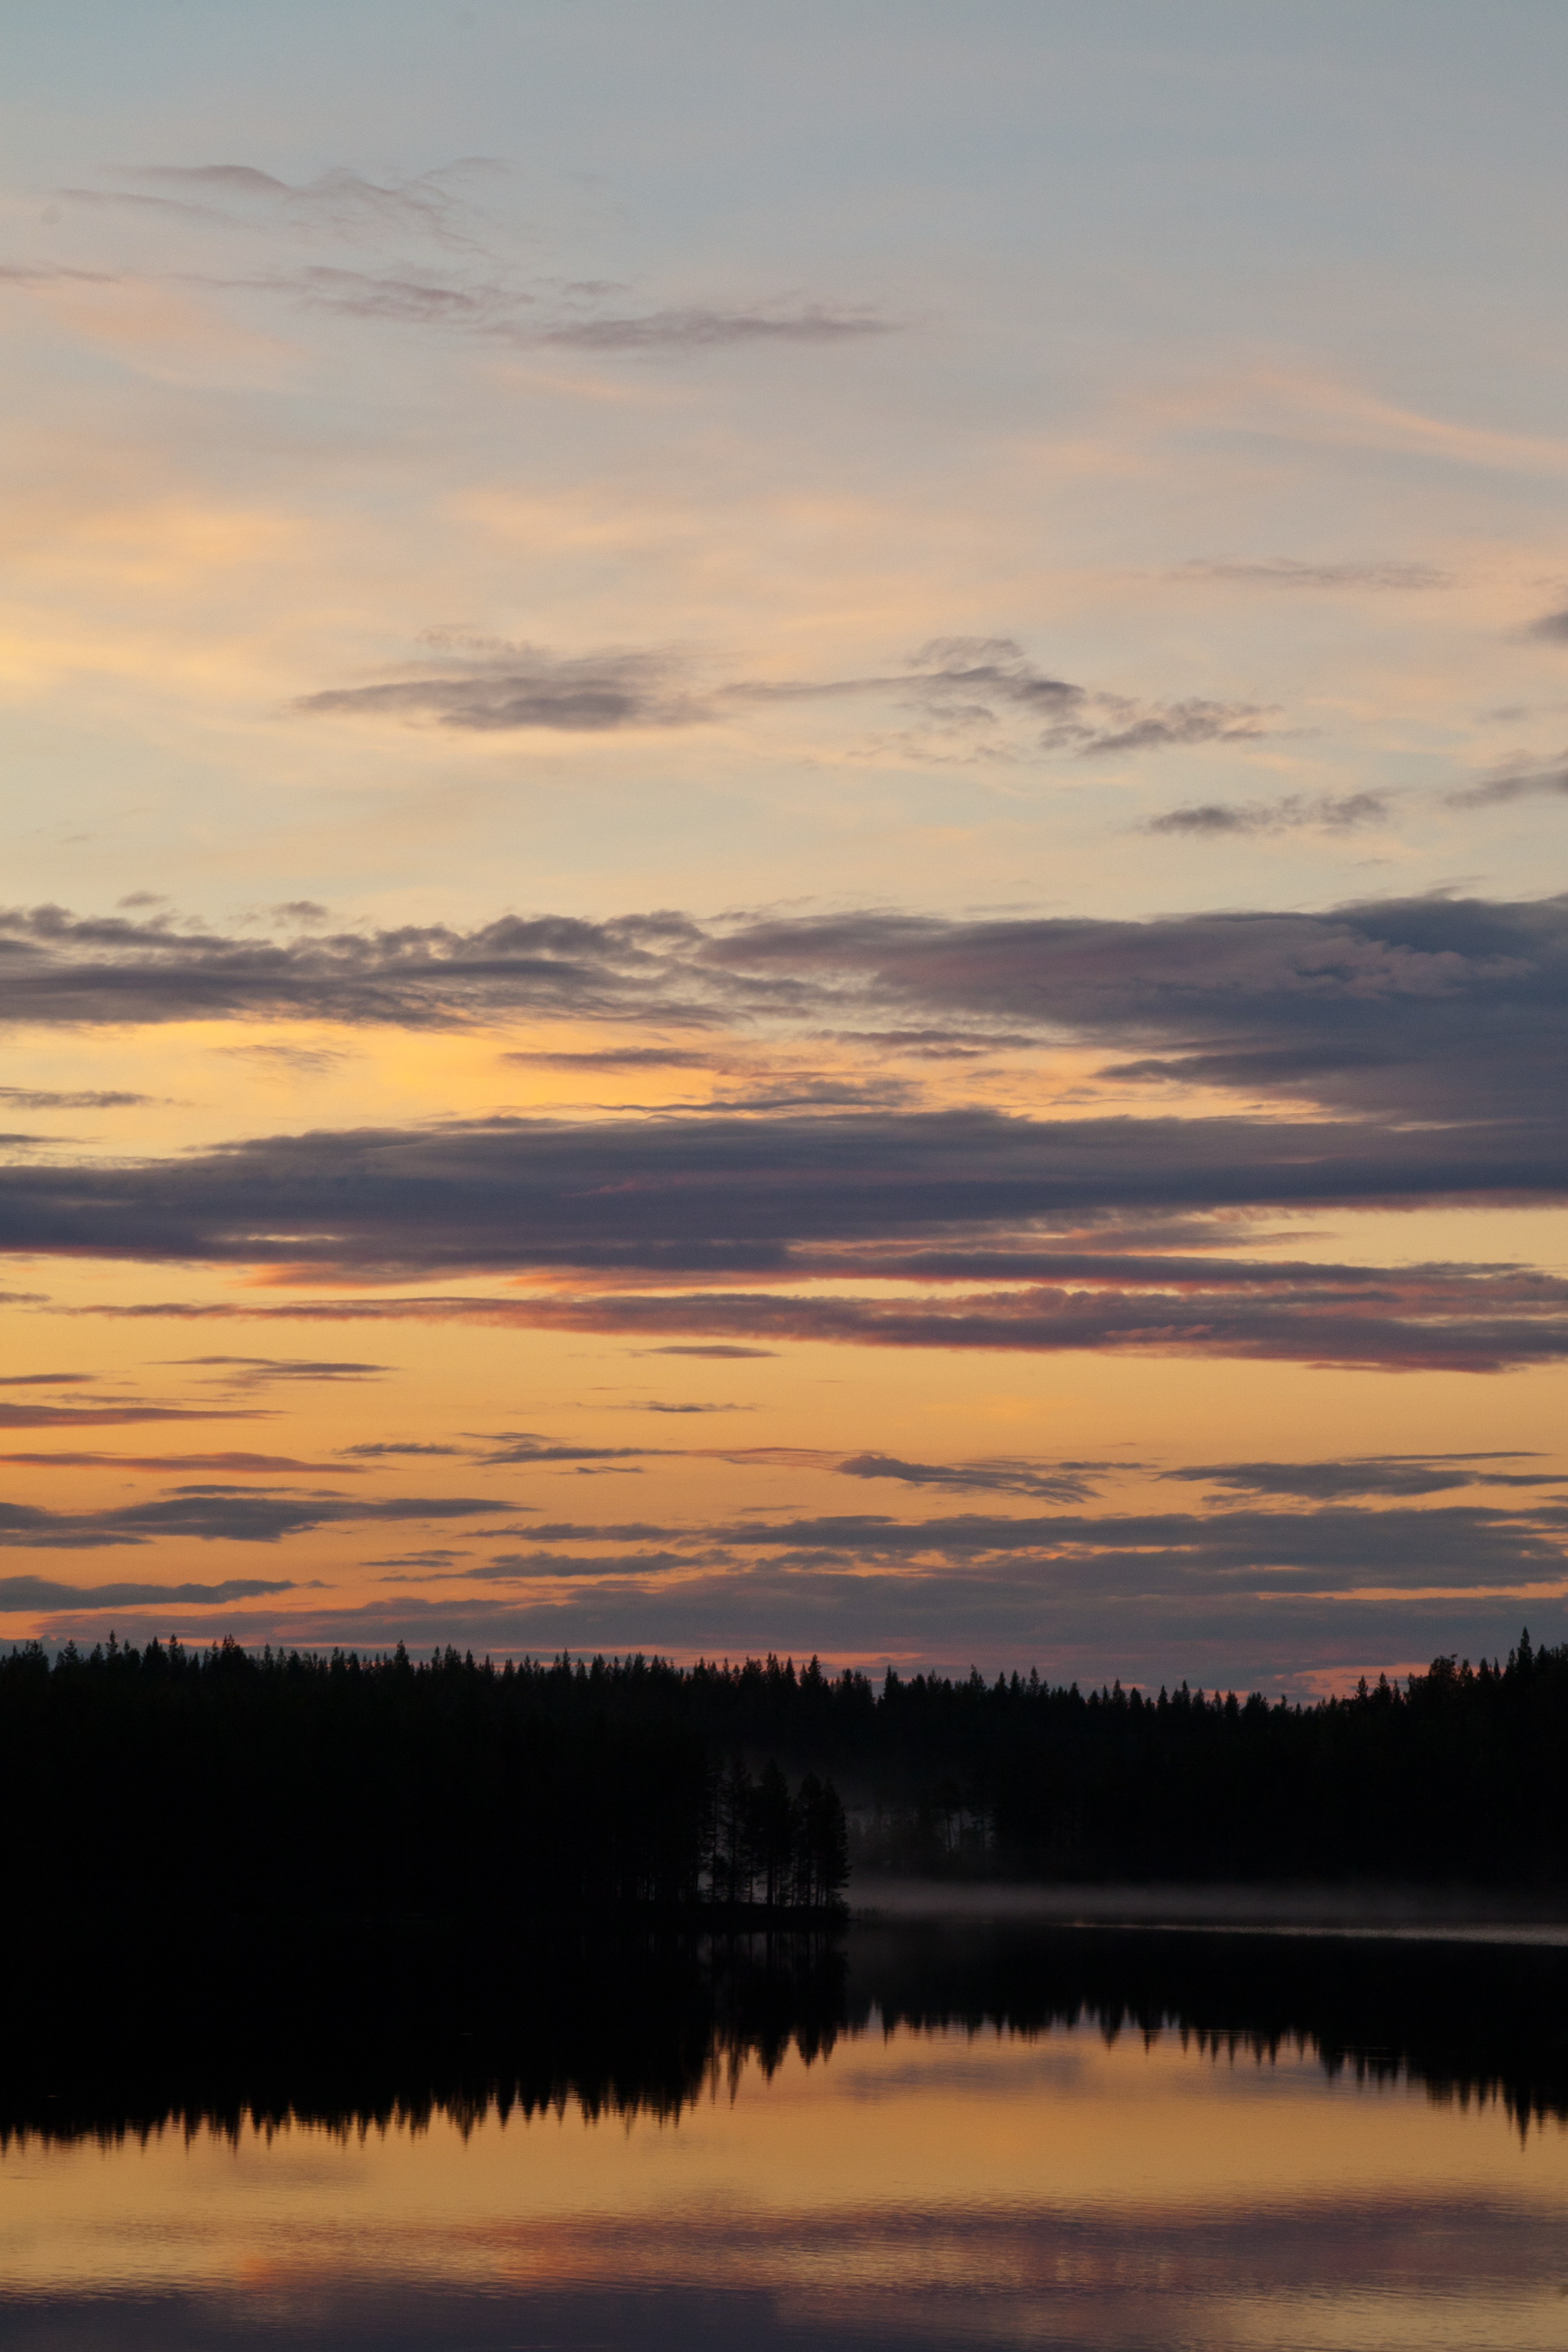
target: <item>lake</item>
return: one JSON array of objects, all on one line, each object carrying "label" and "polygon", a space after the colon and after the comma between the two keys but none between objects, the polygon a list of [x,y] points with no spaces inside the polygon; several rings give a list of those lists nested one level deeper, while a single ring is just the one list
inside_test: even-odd
[{"label": "lake", "polygon": [[1568,2347],[1568,1951],[1547,1945],[924,1924],[809,1943],[526,1942],[426,1929],[111,1940],[84,1928],[13,1969],[0,2120],[0,2344],[5,2347],[387,2346],[471,2347],[671,2346]]}]

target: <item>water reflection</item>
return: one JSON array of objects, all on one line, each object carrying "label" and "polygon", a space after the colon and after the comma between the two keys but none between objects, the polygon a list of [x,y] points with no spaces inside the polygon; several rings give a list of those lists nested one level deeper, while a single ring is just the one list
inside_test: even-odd
[{"label": "water reflection", "polygon": [[1364,2082],[1415,2081],[1437,2100],[1499,2102],[1519,2127],[1568,2120],[1568,1948],[1521,1946],[1022,1926],[857,1927],[843,1937],[525,1939],[404,1923],[268,1937],[251,1932],[119,1948],[87,1933],[12,1957],[2,1977],[12,2033],[0,2065],[0,2150],[35,2135],[51,2140],[144,2138],[162,2128],[273,2131],[292,2120],[345,2132],[558,2112],[570,2102],[586,2116],[676,2118],[721,2083],[735,2087],[749,2064],[769,2077],[790,2049],[807,2067],[828,2058],[846,2032],[989,2029],[1029,2039],[1086,2024],[1106,2039],[1173,2032],[1197,2052],[1274,2061],[1286,2050]]},{"label": "water reflection", "polygon": [[1563,1951],[1057,1930],[858,1930],[840,1943],[516,1945],[411,1929],[121,1954],[87,1937],[10,1967],[10,2032],[0,2082],[0,2345],[36,2347],[288,2341],[335,2346],[814,2345],[1568,2345],[1568,2065]]}]

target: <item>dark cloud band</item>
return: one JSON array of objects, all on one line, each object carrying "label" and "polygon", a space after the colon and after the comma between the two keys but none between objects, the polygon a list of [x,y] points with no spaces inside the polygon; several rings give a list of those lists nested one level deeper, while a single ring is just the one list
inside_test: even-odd
[{"label": "dark cloud band", "polygon": [[560,917],[508,918],[465,933],[439,924],[378,932],[306,931],[278,940],[216,933],[163,917],[78,919],[54,908],[0,911],[0,1007],[10,1023],[81,1025],[243,1017],[434,1027],[556,1018],[699,1031],[742,1026],[809,1037],[826,1023],[849,1042],[889,1028],[939,1034],[946,1044],[1073,1040],[1143,1058],[1117,1065],[1120,1076],[1180,1076],[1265,1096],[1311,1097],[1365,1119],[1498,1120],[1557,1131],[1568,1043],[1568,896],[1511,904],[1437,898],[1371,904],[1319,914],[1254,912],[1127,922],[1062,919],[959,920],[885,912],[708,925],[669,913],[593,922]]}]

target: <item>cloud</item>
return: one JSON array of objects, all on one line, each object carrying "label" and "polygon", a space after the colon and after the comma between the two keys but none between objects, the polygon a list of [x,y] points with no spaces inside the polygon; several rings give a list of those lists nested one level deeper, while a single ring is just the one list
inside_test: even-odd
[{"label": "cloud", "polygon": [[427,719],[445,728],[483,732],[547,730],[577,733],[690,726],[712,719],[715,709],[693,692],[670,657],[650,653],[612,651],[582,657],[558,656],[541,648],[517,645],[492,656],[468,656],[462,667],[361,687],[329,689],[304,697],[295,706],[301,713]]},{"label": "cloud", "polygon": [[204,219],[246,226],[257,224],[303,227],[350,241],[414,236],[448,247],[474,250],[485,238],[486,224],[449,182],[465,176],[462,165],[417,174],[389,174],[377,179],[344,167],[329,168],[309,181],[292,184],[249,164],[223,162],[193,166],[154,164],[124,167],[118,175],[139,187],[179,192],[163,196],[73,190],[60,192],[77,201],[130,207],[162,205],[193,211]]},{"label": "cloud", "polygon": [[1364,561],[1314,562],[1282,557],[1247,561],[1192,560],[1169,575],[1176,579],[1304,589],[1366,588],[1404,592],[1417,592],[1451,585],[1449,574],[1427,562]]},{"label": "cloud", "polygon": [[0,1431],[20,1429],[47,1430],[207,1420],[248,1420],[268,1416],[257,1408],[242,1409],[231,1403],[167,1405],[145,1404],[131,1400],[103,1400],[58,1405],[23,1403],[0,1400]]},{"label": "cloud", "polygon": [[1362,792],[1340,796],[1291,794],[1275,803],[1211,803],[1185,805],[1149,821],[1139,829],[1151,835],[1250,835],[1318,829],[1338,832],[1387,821],[1391,806],[1387,795]]},{"label": "cloud", "polygon": [[[519,345],[579,349],[608,356],[703,354],[740,346],[831,345],[896,332],[903,324],[874,305],[800,298],[671,303],[643,298],[624,283],[521,274],[516,265],[518,230],[475,199],[504,191],[505,167],[469,158],[463,163],[423,173],[369,174],[339,166],[296,184],[246,163],[131,166],[119,170],[120,188],[64,188],[59,196],[78,209],[122,214],[177,229],[239,231],[250,244],[285,254],[307,235],[318,252],[337,248],[342,258],[239,272],[187,269],[164,275],[221,292],[281,294],[309,308],[349,318],[477,335]],[[47,285],[57,276],[95,274],[14,267],[18,283]]]},{"label": "cloud", "polygon": [[573,656],[455,632],[432,631],[425,639],[441,659],[394,679],[317,691],[293,706],[303,714],[392,717],[482,733],[547,729],[574,732],[713,725],[750,710],[801,704],[890,698],[912,709],[943,739],[994,730],[998,709],[1045,723],[1030,747],[1095,758],[1165,747],[1253,740],[1266,733],[1271,708],[1197,698],[1151,705],[1087,688],[1043,672],[1013,639],[936,638],[919,647],[901,672],[825,679],[735,679],[703,685],[687,659],[670,651],[613,649]]},{"label": "cloud", "polygon": [[1277,714],[1272,707],[1196,698],[1130,714],[1092,726],[1067,723],[1050,730],[1042,740],[1049,749],[1060,743],[1076,745],[1081,757],[1098,758],[1146,750],[1257,740],[1274,731],[1263,722]]},{"label": "cloud", "polygon": [[[1016,1494],[1069,1503],[1082,1502],[1095,1490],[1087,1474],[1113,1466],[1104,1464],[1047,1464],[1009,1457],[987,1457],[949,1465],[918,1464],[869,1450],[847,1454],[822,1448],[777,1446],[696,1448],[683,1458],[717,1460],[736,1467],[768,1470],[795,1469],[956,1492]],[[640,1458],[668,1457],[674,1449],[570,1449],[562,1447],[519,1454],[506,1453],[486,1456],[487,1461],[591,1459],[611,1453],[634,1454]],[[649,1410],[712,1412],[735,1408],[677,1407]]]},{"label": "cloud", "polygon": [[1553,643],[1568,643],[1568,610],[1558,610],[1540,617],[1527,626],[1526,635],[1535,639]]},{"label": "cloud", "polygon": [[1511,768],[1477,784],[1446,795],[1448,804],[1460,809],[1501,805],[1529,798],[1554,798],[1568,795],[1568,764],[1561,767],[1531,768]]},{"label": "cloud", "polygon": [[[1275,714],[1271,707],[1228,703],[1199,698],[1151,705],[1066,681],[1041,670],[1014,639],[932,639],[912,656],[904,688],[939,725],[967,734],[991,727],[997,705],[1045,722],[1033,742],[1039,751],[1066,751],[1080,758],[1102,758],[1142,751],[1253,740],[1271,731],[1263,722]],[[862,690],[883,684],[867,680]],[[837,692],[855,690],[847,681]]]},{"label": "cloud", "polygon": [[266,289],[291,292],[308,306],[351,317],[420,326],[464,327],[489,332],[517,332],[537,298],[520,289],[490,284],[445,285],[409,275],[376,274],[325,265],[312,265],[274,278],[252,281]]},{"label": "cloud", "polygon": [[225,1384],[246,1390],[287,1381],[309,1382],[351,1381],[381,1377],[392,1368],[384,1365],[348,1360],[269,1358],[229,1355],[205,1355],[168,1360],[183,1368],[214,1369]]},{"label": "cloud", "polygon": [[489,1442],[493,1448],[481,1457],[487,1465],[530,1464],[594,1464],[643,1459],[656,1449],[634,1446],[603,1447],[556,1443],[527,1433],[507,1433]]},{"label": "cloud", "polygon": [[768,979],[869,1000],[909,1014],[1030,1024],[1044,1037],[1167,1040],[1184,1055],[1228,1056],[1250,1090],[1270,1091],[1277,1056],[1295,1092],[1310,1062],[1320,1097],[1385,1123],[1400,1117],[1551,1118],[1568,1036],[1568,896],[1508,903],[1438,896],[1365,903],[1319,913],[1228,911],[1136,922],[1025,918],[950,921],[876,911],[740,924],[696,953],[756,991]]},{"label": "cloud", "polygon": [[1036,1664],[1057,1679],[1165,1681],[1176,1670],[1197,1683],[1278,1684],[1282,1662],[1358,1670],[1371,1658],[1405,1659],[1462,1645],[1472,1657],[1511,1646],[1523,1614],[1538,1635],[1554,1638],[1568,1579],[1568,1509],[1549,1501],[1424,1506],[1379,1497],[1375,1505],[1126,1512],[957,1512],[911,1520],[877,1513],[754,1516],[683,1526],[647,1521],[565,1521],[535,1528],[528,1544],[455,1562],[437,1591],[276,1621],[294,1640],[466,1641],[499,1650],[628,1649],[733,1655],[767,1647],[832,1658]]},{"label": "cloud", "polygon": [[270,1543],[329,1525],[435,1520],[494,1516],[509,1507],[494,1499],[444,1496],[369,1500],[327,1493],[292,1494],[250,1486],[206,1483],[178,1487],[154,1499],[99,1511],[58,1512],[37,1507],[0,1502],[0,1544],[16,1548],[81,1549],[142,1545],[172,1539]]},{"label": "cloud", "polygon": [[47,1452],[12,1452],[0,1454],[0,1463],[21,1466],[96,1468],[148,1472],[224,1471],[242,1474],[352,1472],[355,1466],[338,1461],[326,1463],[234,1450],[196,1454],[131,1456],[99,1452],[51,1450]]},{"label": "cloud", "polygon": [[117,1090],[58,1091],[0,1087],[0,1099],[23,1109],[90,1108],[95,1109],[142,1107],[158,1102],[161,1098],[144,1094]]},{"label": "cloud", "polygon": [[456,1571],[455,1580],[476,1580],[486,1581],[528,1581],[540,1578],[643,1578],[690,1572],[696,1561],[685,1551],[648,1551],[582,1555],[542,1549],[523,1552],[497,1554],[486,1564]]},{"label": "cloud", "polygon": [[211,1049],[229,1058],[247,1063],[267,1076],[290,1081],[299,1076],[313,1077],[338,1068],[350,1055],[344,1049],[319,1045],[307,1046],[256,1043],[243,1045],[215,1047]]},{"label": "cloud", "polygon": [[453,1444],[436,1443],[385,1441],[356,1444],[338,1450],[339,1457],[357,1461],[371,1461],[387,1458],[415,1456],[468,1456],[471,1450]]},{"label": "cloud", "polygon": [[754,1409],[733,1402],[675,1402],[651,1401],[630,1409],[658,1414],[685,1416],[727,1413]]},{"label": "cloud", "polygon": [[721,1017],[714,998],[737,992],[686,969],[681,948],[695,948],[705,935],[688,919],[659,913],[594,923],[564,917],[507,918],[465,933],[442,925],[323,935],[314,928],[277,942],[248,933],[224,934],[172,919],[78,918],[55,906],[0,909],[0,962],[5,1018],[11,1023],[135,1023],[262,1016],[407,1026],[448,1026],[514,1013],[706,1025]]},{"label": "cloud", "polygon": [[865,305],[835,305],[818,302],[767,309],[696,306],[656,310],[640,314],[605,315],[549,327],[538,335],[539,341],[598,352],[621,352],[706,351],[746,344],[834,343],[898,331],[899,322]]},{"label": "cloud", "polygon": [[[1246,1591],[1264,1599],[1395,1589],[1510,1590],[1542,1581],[1561,1586],[1568,1575],[1568,1507],[1538,1503],[1502,1509],[1482,1505],[1364,1508],[1341,1504],[1283,1511],[1241,1508],[1212,1513],[1001,1516],[977,1512],[911,1520],[868,1513],[764,1520],[756,1517],[686,1528],[643,1523],[540,1526],[535,1532],[540,1550],[500,1555],[464,1575],[524,1574],[535,1560],[566,1563],[567,1573],[635,1575],[639,1559],[656,1559],[659,1571],[756,1553],[778,1555],[793,1570],[889,1587],[888,1579],[941,1585],[951,1600],[951,1579],[993,1576],[1013,1591],[1106,1605],[1155,1598],[1214,1599]],[[561,1543],[597,1549],[559,1551]]]},{"label": "cloud", "polygon": [[[1109,1680],[1278,1683],[1282,1665],[1350,1668],[1463,1647],[1471,1657],[1511,1646],[1525,1621],[1539,1639],[1555,1639],[1568,1587],[1568,1507],[1548,1496],[1511,1493],[1505,1502],[1324,1501],[1092,1514],[1075,1509],[958,1510],[908,1519],[884,1512],[741,1514],[691,1522],[566,1519],[508,1530],[465,1522],[465,1551],[429,1540],[383,1560],[389,1591],[366,1603],[291,1603],[247,1611],[248,1637],[325,1646],[456,1642],[495,1651],[627,1650],[736,1655],[769,1647],[804,1656],[1038,1665],[1056,1679]],[[57,1604],[78,1635],[91,1598]],[[200,1639],[203,1621],[185,1617],[181,1633]]]},{"label": "cloud", "polygon": [[286,183],[255,167],[230,163],[218,163],[196,166],[156,165],[130,166],[124,175],[138,180],[215,191],[224,194],[279,198],[297,193]]},{"label": "cloud", "polygon": [[516,1295],[302,1297],[279,1306],[209,1306],[172,1301],[79,1310],[117,1316],[341,1321],[424,1319],[600,1335],[645,1342],[655,1333],[726,1333],[695,1344],[695,1352],[734,1351],[737,1333],[788,1343],[961,1351],[1110,1352],[1284,1361],[1400,1370],[1492,1371],[1568,1358],[1568,1283],[1513,1268],[1282,1266],[1260,1260],[1216,1268],[1196,1255],[1180,1276],[1145,1276],[1131,1253],[1113,1279],[1078,1288],[1034,1282],[998,1293],[915,1297],[778,1295],[757,1288]]},{"label": "cloud", "polygon": [[1349,1496],[1414,1497],[1483,1485],[1534,1489],[1568,1484],[1568,1474],[1562,1471],[1500,1469],[1490,1466],[1497,1462],[1515,1463],[1530,1457],[1515,1454],[1447,1454],[1377,1456],[1291,1464],[1260,1462],[1185,1466],[1162,1473],[1164,1478],[1236,1491],[1322,1501]]},{"label": "cloud", "polygon": [[654,1331],[737,1331],[786,1343],[959,1351],[1123,1352],[1406,1370],[1489,1371],[1568,1358],[1568,1296],[1503,1309],[1477,1276],[1469,1297],[1437,1268],[1421,1276],[1304,1279],[1258,1297],[1205,1288],[1198,1271],[1185,1296],[1135,1288],[1136,1267],[1129,1267],[1122,1292],[1089,1294],[1050,1286],[965,1298],[809,1297],[710,1292],[674,1297],[599,1294],[492,1304],[488,1309],[453,1301],[454,1314],[538,1328],[637,1339]]},{"label": "cloud", "polygon": [[114,274],[57,265],[0,264],[0,286],[7,285],[28,289],[46,289],[70,283],[110,284],[115,282]]},{"label": "cloud", "polygon": [[292,1580],[228,1580],[215,1584],[184,1583],[174,1585],[118,1582],[82,1588],[32,1576],[0,1578],[0,1614],[117,1609],[139,1605],[222,1604],[300,1590]]},{"label": "cloud", "polygon": [[1081,1503],[1095,1491],[1087,1473],[1136,1465],[1074,1463],[1051,1464],[1010,1457],[983,1457],[948,1465],[913,1462],[875,1451],[840,1454],[821,1448],[759,1446],[703,1449],[708,1456],[742,1468],[798,1469],[949,1492],[1013,1494],[1067,1503]]},{"label": "cloud", "polygon": [[[1223,1223],[1275,1210],[1562,1198],[1568,1186],[1568,898],[1514,903],[1432,897],[1304,914],[1238,912],[1131,923],[1018,917],[950,920],[880,911],[698,922],[666,913],[597,924],[518,917],[464,935],[435,928],[256,943],[156,920],[86,922],[47,908],[0,919],[7,1009],[82,1020],[277,1007],[413,1025],[547,1013],[810,1034],[988,1028],[1107,1054],[1094,1080],[1122,1089],[1113,1115],[1009,1116],[982,1105],[933,1111],[853,1095],[849,1108],[773,1092],[738,1105],[559,1120],[520,1117],[258,1137],[142,1164],[99,1160],[0,1168],[0,1245],[20,1254],[252,1266],[297,1279],[418,1283],[413,1299],[356,1297],[289,1309],[328,1319],[427,1314],[608,1333],[649,1349],[764,1350],[806,1339],[925,1348],[1122,1349],[1483,1370],[1559,1356],[1563,1301],[1551,1285],[1506,1267],[1287,1267],[1214,1255]],[[1128,1088],[1185,1086],[1240,1095],[1239,1110],[1185,1117],[1126,1107]],[[528,1277],[528,1295],[447,1301],[436,1286],[470,1275]],[[984,1286],[980,1297],[889,1299],[862,1294],[883,1284]],[[324,1377],[308,1358],[292,1376],[250,1362],[209,1367],[246,1380]],[[1142,1233],[1186,1236],[1186,1256],[1139,1246]],[[861,1296],[801,1296],[821,1280]]]},{"label": "cloud", "polygon": [[778,1350],[767,1348],[726,1344],[702,1344],[698,1345],[664,1345],[640,1350],[642,1354],[693,1358],[714,1360],[727,1360],[768,1359],[777,1356]]},{"label": "cloud", "polygon": [[[412,1569],[444,1570],[470,1556],[465,1549],[427,1548],[417,1550],[363,1559],[360,1564],[363,1568],[377,1568],[406,1571]],[[382,1578],[382,1582],[423,1582],[426,1580],[423,1576],[411,1576],[405,1573]]]},{"label": "cloud", "polygon": [[[310,310],[358,320],[465,333],[518,347],[575,349],[603,355],[697,355],[746,346],[831,345],[903,331],[903,322],[869,305],[819,302],[720,303],[638,310],[604,308],[604,293],[625,294],[625,288],[562,287],[552,280],[437,273],[408,264],[371,270],[320,263],[255,276],[196,278],[218,290],[282,295]],[[162,199],[128,199],[161,209],[172,209]]]},{"label": "cloud", "polygon": [[945,636],[929,639],[910,656],[903,683],[910,690],[937,703],[955,701],[966,707],[999,701],[1016,706],[1054,724],[1061,723],[1065,714],[1079,709],[1089,698],[1085,688],[1038,668],[1017,641],[1007,637],[977,638]]},{"label": "cloud", "polygon": [[873,1451],[849,1456],[833,1465],[841,1475],[869,1480],[892,1480],[916,1487],[928,1486],[949,1491],[1009,1493],[1070,1503],[1083,1502],[1093,1490],[1082,1465],[1044,1465],[1004,1457],[985,1458],[954,1465],[935,1465],[909,1462]]},{"label": "cloud", "polygon": [[826,1030],[814,1034],[820,1041],[937,1061],[980,1059],[1000,1052],[1037,1045],[1040,1041],[1024,1031],[989,1030],[978,1025],[968,1028],[905,1028],[887,1030]]},{"label": "cloud", "polygon": [[[1548,1098],[1535,1116],[1432,1125],[1234,1114],[1032,1119],[988,1110],[788,1113],[768,1118],[696,1111],[564,1121],[511,1117],[437,1126],[264,1136],[166,1161],[0,1167],[0,1244],[12,1250],[376,1274],[383,1278],[508,1271],[692,1283],[936,1272],[946,1244],[948,1281],[979,1277],[1138,1280],[1128,1259],[1051,1258],[1049,1241],[1123,1214],[1561,1195],[1568,1184],[1562,1106]],[[1453,1302],[1535,1312],[1553,1295],[1498,1271],[1442,1278]],[[371,1378],[382,1366],[232,1358],[204,1360],[244,1379]],[[1364,1270],[1268,1266],[1216,1276],[1226,1286],[1365,1286]],[[1228,1076],[1299,1095],[1314,1068],[1262,1054],[1227,1060]],[[1152,1286],[1183,1280],[1168,1256]],[[1182,1075],[1187,1062],[1173,1056],[1155,1068]],[[1378,1071],[1386,1096],[1397,1097],[1394,1073]]]},{"label": "cloud", "polygon": [[711,1066],[716,1057],[698,1050],[660,1046],[625,1046],[579,1051],[509,1050],[500,1057],[506,1062],[526,1066],[594,1073],[603,1070],[657,1068],[695,1068]]}]

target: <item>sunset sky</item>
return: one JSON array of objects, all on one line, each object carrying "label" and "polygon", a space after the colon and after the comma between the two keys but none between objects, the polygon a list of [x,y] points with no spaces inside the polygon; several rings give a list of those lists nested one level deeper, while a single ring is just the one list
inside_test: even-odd
[{"label": "sunset sky", "polygon": [[795,1657],[1293,1691],[1568,1633],[1568,13],[1554,0],[53,0],[0,22],[4,809],[0,1640],[121,1638]]}]

